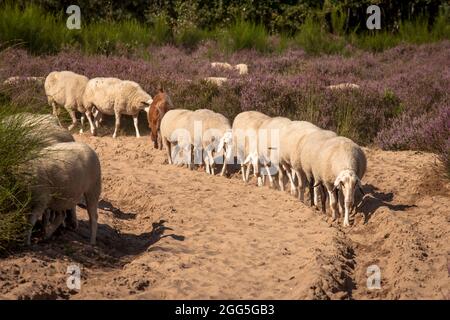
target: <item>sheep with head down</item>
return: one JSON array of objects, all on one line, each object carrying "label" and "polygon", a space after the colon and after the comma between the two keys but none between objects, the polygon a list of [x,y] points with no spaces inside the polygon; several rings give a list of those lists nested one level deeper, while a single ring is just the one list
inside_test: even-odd
[{"label": "sheep with head down", "polygon": [[304,136],[313,131],[319,130],[321,129],[309,122],[305,121],[291,121],[280,130],[280,143],[281,141],[279,156],[279,165],[289,178],[290,186],[290,193],[294,195],[298,193],[299,198],[302,202],[304,199],[304,190],[305,186],[300,177],[301,163],[299,158],[303,145],[302,143]]},{"label": "sheep with head down", "polygon": [[260,159],[266,159],[263,163],[267,175],[269,179],[270,186],[274,188],[274,183],[273,176],[278,175],[278,184],[280,189],[284,192],[284,177],[286,173],[282,166],[280,166],[280,150],[286,147],[286,139],[281,139],[281,131],[291,123],[290,119],[283,117],[275,117],[264,120],[259,127],[258,140],[258,150]]},{"label": "sheep with head down", "polygon": [[[299,176],[299,185],[305,186],[309,186],[311,206],[315,205],[318,208],[318,196],[321,195],[322,212],[323,210],[325,213],[325,197],[323,193],[322,185],[315,183],[315,177],[313,173],[313,170],[323,149],[323,145],[328,139],[336,137],[336,133],[332,131],[319,129],[319,131],[313,128],[309,129],[306,129],[306,133],[299,141],[296,148],[301,152],[296,157],[294,161],[294,167]],[[300,192],[304,194],[304,186]]]},{"label": "sheep with head down", "polygon": [[202,148],[205,153],[204,159],[206,172],[213,175],[215,174],[215,162],[214,154],[219,153],[223,151],[224,155],[224,159],[222,169],[220,175],[222,176],[226,173],[227,162],[231,159],[232,153],[232,129],[229,120],[221,114],[208,109],[199,109],[194,112],[194,120],[199,122],[201,126],[201,142]]},{"label": "sheep with head down", "polygon": [[138,115],[141,110],[146,110],[151,104],[153,100],[151,96],[147,93],[136,82],[124,80],[126,81],[115,78],[93,78],[87,83],[85,92],[83,96],[83,102],[86,109],[92,111],[94,107],[100,113],[96,116],[96,123],[100,122],[97,119],[104,114],[115,116],[115,128],[113,138],[116,138],[120,126],[121,116],[123,114],[132,116],[136,133],[136,137],[140,137],[138,125]]},{"label": "sheep with head down", "polygon": [[60,106],[63,106],[69,114],[72,120],[72,124],[68,128],[68,130],[72,130],[77,124],[77,120],[75,112],[77,111],[84,114],[81,119],[81,126],[80,133],[83,133],[84,119],[85,114],[90,124],[91,133],[96,135],[96,130],[91,119],[91,109],[86,109],[83,103],[83,96],[89,79],[86,77],[70,71],[54,71],[47,76],[44,83],[44,87],[48,102],[53,107],[53,115],[58,118]]},{"label": "sheep with head down", "polygon": [[166,150],[167,159],[169,164],[180,162],[188,164],[190,168],[193,168],[192,161],[192,146],[194,145],[199,148],[201,143],[201,140],[194,141],[194,112],[186,109],[174,109],[167,112],[162,119],[160,127],[162,142]]},{"label": "sheep with head down", "polygon": [[363,194],[361,182],[366,170],[367,162],[364,152],[358,145],[348,138],[342,137],[333,137],[324,142],[321,147],[322,148],[316,162],[312,165],[312,170],[315,182],[323,184],[327,190],[330,201],[330,206],[332,213],[333,219],[337,218],[338,208],[337,210],[338,196],[340,196],[339,206],[341,212],[345,212],[343,226],[346,227],[350,225],[349,220],[349,215],[354,207],[355,190],[359,189]]},{"label": "sheep with head down", "polygon": [[238,114],[235,118],[232,125],[234,152],[237,157],[238,161],[241,165],[241,171],[244,182],[248,182],[251,167],[253,167],[253,173],[257,180],[257,185],[262,187],[263,181],[260,170],[260,163],[266,159],[260,159],[259,146],[258,142],[259,128],[263,122],[270,119],[270,117],[258,111],[246,111]]},{"label": "sheep with head down", "polygon": [[[84,143],[72,142],[65,142],[52,145],[43,149],[39,157],[32,160],[20,170],[29,180],[29,188],[31,196],[30,212],[26,215],[31,226],[26,241],[29,246],[31,242],[31,236],[32,228],[38,219],[42,219],[47,209],[60,213],[70,210],[72,216],[71,219],[76,221],[76,205],[83,197],[86,202],[91,230],[90,244],[95,244],[97,229],[97,206],[101,191],[101,170],[99,160],[94,150]],[[60,224],[64,219],[64,215],[59,215],[56,225]]]}]

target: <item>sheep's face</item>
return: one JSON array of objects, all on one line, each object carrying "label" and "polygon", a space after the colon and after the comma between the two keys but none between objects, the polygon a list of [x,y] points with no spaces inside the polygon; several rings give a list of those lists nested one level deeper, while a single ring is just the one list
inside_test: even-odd
[{"label": "sheep's face", "polygon": [[360,185],[360,180],[353,170],[343,170],[338,176],[335,181],[334,186],[337,189],[341,190],[344,196],[346,206],[353,207],[354,201],[355,188]]},{"label": "sheep's face", "polygon": [[144,109],[148,114],[150,107],[151,103],[152,105],[153,100],[151,97],[150,99],[143,101],[142,100],[139,106],[139,109]]}]

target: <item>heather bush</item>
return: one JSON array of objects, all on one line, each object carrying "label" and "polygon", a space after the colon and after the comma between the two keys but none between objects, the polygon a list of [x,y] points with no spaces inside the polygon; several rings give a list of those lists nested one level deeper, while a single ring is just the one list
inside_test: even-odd
[{"label": "heather bush", "polygon": [[[132,80],[141,84],[146,91],[153,95],[160,84],[169,92],[176,107],[189,109],[208,108],[222,113],[231,119],[242,110],[258,110],[273,116],[280,115],[295,119],[310,121],[324,128],[331,129],[364,145],[377,144],[384,148],[429,150],[424,142],[418,142],[419,132],[407,130],[408,123],[431,121],[438,110],[449,105],[450,70],[445,67],[450,59],[450,42],[444,41],[439,43],[420,45],[401,45],[380,53],[361,53],[350,56],[334,55],[311,57],[302,50],[289,48],[281,54],[260,52],[253,49],[227,53],[215,50],[215,42],[207,42],[188,52],[172,45],[150,47],[143,56],[127,53],[123,55],[85,55],[80,51],[68,50],[49,56],[31,56],[23,50],[11,48],[0,54],[0,81],[11,76],[44,76],[53,70],[72,70],[90,77],[109,76]],[[50,112],[42,87],[31,82],[18,86],[0,87],[0,96],[22,109],[33,107],[33,111]],[[249,65],[249,75],[241,76],[233,70],[229,71],[210,68],[210,61],[227,61],[232,64],[245,63]],[[327,85],[338,84],[344,82],[356,83],[362,87],[358,90],[335,91],[326,89]],[[225,76],[230,80],[220,88],[201,79],[208,76]],[[442,152],[436,147],[433,152]],[[429,142],[437,146],[438,142]]]}]

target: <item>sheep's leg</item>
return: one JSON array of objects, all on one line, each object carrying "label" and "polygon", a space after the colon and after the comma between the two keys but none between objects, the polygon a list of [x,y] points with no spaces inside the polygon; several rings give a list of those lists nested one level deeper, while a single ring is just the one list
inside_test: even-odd
[{"label": "sheep's leg", "polygon": [[296,195],[296,189],[294,180],[293,171],[291,172],[290,168],[287,166],[283,165],[283,168],[289,180],[290,184],[290,191],[291,195]]},{"label": "sheep's leg", "polygon": [[353,208],[353,202],[349,201],[345,201],[348,199],[344,199],[344,204],[345,210],[343,226],[345,227],[349,227],[350,226],[349,219],[349,215],[351,212]]},{"label": "sheep's leg", "polygon": [[284,182],[285,173],[284,170],[281,165],[279,165],[278,170],[278,181],[279,187],[281,191],[285,191]]},{"label": "sheep's leg", "polygon": [[245,164],[241,164],[241,170],[242,178],[244,182],[248,182],[246,180],[246,169],[245,171],[246,166]]},{"label": "sheep's leg", "polygon": [[333,221],[337,219],[337,201],[335,192],[331,191],[333,190],[328,190],[328,194],[330,199],[330,206],[332,213],[332,217]]},{"label": "sheep's leg", "polygon": [[138,114],[134,115],[133,116],[133,121],[136,133],[136,137],[139,138],[140,138],[140,134],[138,126]]},{"label": "sheep's leg", "polygon": [[76,212],[76,207],[75,205],[72,209],[68,210],[68,214],[66,216],[66,220],[68,220],[68,227],[73,230],[76,230],[78,227],[78,222]]},{"label": "sheep's leg", "polygon": [[67,108],[69,114],[72,120],[72,124],[68,127],[69,132],[70,131],[76,126],[77,122],[75,111],[72,110]]},{"label": "sheep's leg", "polygon": [[84,130],[83,132],[84,127],[85,117],[86,116],[82,115],[81,116],[80,120],[81,126],[79,133],[82,134],[83,134]]},{"label": "sheep's leg", "polygon": [[87,206],[87,211],[89,216],[90,230],[91,231],[90,240],[91,245],[95,245],[96,243],[96,239],[98,224],[97,222],[98,218],[98,214],[97,210],[98,204],[98,198],[94,197],[92,197],[88,194],[84,194]]},{"label": "sheep's leg", "polygon": [[[96,134],[96,128],[92,119],[92,112],[89,110],[88,109],[85,113],[86,116],[88,120],[90,127],[91,134],[95,136]],[[82,118],[83,120],[83,117]]]},{"label": "sheep's leg", "polygon": [[212,151],[210,148],[207,152],[208,164],[209,162],[210,170],[210,174],[214,175],[215,174],[214,167],[214,158],[212,152]]},{"label": "sheep's leg", "polygon": [[226,153],[225,151],[223,158],[223,165],[221,171],[220,176],[224,176],[224,175],[226,172],[228,160],[228,156],[227,158]]},{"label": "sheep's leg", "polygon": [[340,191],[338,191],[338,198],[339,210],[339,214],[342,215],[344,214],[344,196],[342,192]]},{"label": "sheep's leg", "polygon": [[250,174],[250,170],[252,165],[253,164],[249,162],[247,165],[247,169],[245,173],[245,182],[248,182],[249,180]]},{"label": "sheep's leg", "polygon": [[113,138],[116,138],[118,131],[120,127],[121,115],[119,112],[116,112],[115,115],[115,130],[113,134]]},{"label": "sheep's leg", "polygon": [[163,146],[162,141],[162,136],[160,130],[158,130],[157,141],[158,145],[158,149],[161,150],[162,150]]},{"label": "sheep's leg", "polygon": [[314,179],[311,178],[309,182],[310,199],[310,205],[312,208],[315,204],[315,200],[314,185]]},{"label": "sheep's leg", "polygon": [[43,215],[46,208],[44,207],[46,206],[39,206],[35,208],[34,208],[28,217],[28,222],[30,226],[26,238],[26,245],[31,245],[31,237],[33,228],[37,220],[41,218]]},{"label": "sheep's leg", "polygon": [[264,164],[264,166],[266,170],[269,181],[270,188],[274,188],[274,180],[272,175],[271,174],[269,166],[266,164]]},{"label": "sheep's leg", "polygon": [[209,159],[206,155],[204,159],[205,165],[205,170],[207,174],[210,174],[210,170]]},{"label": "sheep's leg", "polygon": [[96,127],[96,128],[100,128],[99,127],[103,120],[103,114],[96,109],[93,111],[94,119],[94,123]]},{"label": "sheep's leg", "polygon": [[168,159],[168,163],[171,164],[173,164],[171,154],[171,144],[166,138],[162,138],[162,140],[166,150],[166,155]]},{"label": "sheep's leg", "polygon": [[321,203],[321,209],[324,214],[326,213],[326,191],[323,185],[320,185],[319,187],[320,191]]},{"label": "sheep's leg", "polygon": [[319,208],[319,195],[320,195],[322,190],[320,184],[319,186],[315,186],[314,189],[314,206],[318,208]]},{"label": "sheep's leg", "polygon": [[62,126],[62,125],[59,118],[59,111],[60,109],[58,105],[54,102],[52,102],[53,115],[55,116],[58,122],[59,126],[63,127]]}]

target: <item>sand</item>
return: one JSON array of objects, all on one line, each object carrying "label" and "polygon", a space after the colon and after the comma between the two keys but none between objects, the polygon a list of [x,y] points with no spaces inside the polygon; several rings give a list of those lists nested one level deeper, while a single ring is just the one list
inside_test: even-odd
[{"label": "sand", "polygon": [[[97,151],[102,164],[103,184],[99,214],[98,244],[94,247],[89,245],[89,229],[85,209],[77,209],[81,227],[76,231],[61,230],[49,241],[37,241],[31,246],[0,260],[0,297],[8,299],[428,299],[450,299],[449,260],[450,184],[439,171],[434,155],[410,151],[395,152],[367,149],[368,171],[363,181],[366,194],[359,212],[351,228],[343,228],[324,215],[301,203],[286,192],[256,187],[254,179],[247,185],[236,174],[230,177],[208,176],[202,171],[167,165],[163,151],[153,149],[149,137],[96,137],[76,135],[76,140],[86,142]],[[67,288],[67,267],[73,263],[81,267],[81,289],[77,290]],[[381,289],[367,289],[367,268],[377,264],[381,273]]]}]

